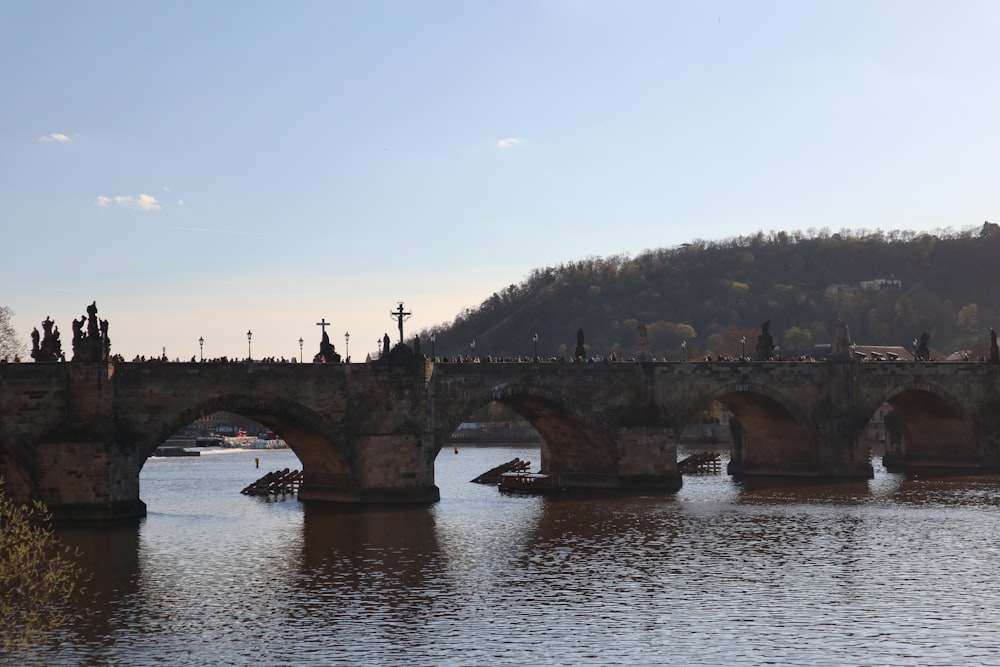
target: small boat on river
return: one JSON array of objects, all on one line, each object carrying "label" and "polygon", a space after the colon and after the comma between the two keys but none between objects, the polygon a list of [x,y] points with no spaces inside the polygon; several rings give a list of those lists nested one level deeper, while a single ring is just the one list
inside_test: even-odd
[{"label": "small boat on river", "polygon": [[541,473],[517,472],[507,472],[500,475],[498,487],[502,492],[537,494],[545,494],[558,492],[563,490],[558,475],[553,475]]},{"label": "small boat on river", "polygon": [[154,451],[153,456],[160,457],[177,457],[200,456],[200,452],[196,451],[189,451],[179,446],[160,446]]}]

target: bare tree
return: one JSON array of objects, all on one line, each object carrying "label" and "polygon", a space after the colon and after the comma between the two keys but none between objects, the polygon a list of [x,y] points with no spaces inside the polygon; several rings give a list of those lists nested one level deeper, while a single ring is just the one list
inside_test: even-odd
[{"label": "bare tree", "polygon": [[0,306],[0,360],[13,361],[15,357],[19,357],[23,360],[26,354],[26,347],[20,338],[17,335],[11,323],[14,313],[12,309],[6,306]]}]

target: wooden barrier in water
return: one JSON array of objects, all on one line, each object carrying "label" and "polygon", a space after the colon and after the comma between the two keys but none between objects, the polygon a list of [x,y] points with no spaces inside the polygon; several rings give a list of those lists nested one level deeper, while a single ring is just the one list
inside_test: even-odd
[{"label": "wooden barrier in water", "polygon": [[284,470],[276,471],[267,474],[246,487],[240,492],[246,495],[276,495],[297,494],[302,482],[303,476],[301,471],[297,470],[292,471],[286,468]]},{"label": "wooden barrier in water", "polygon": [[678,471],[683,474],[715,472],[721,472],[721,456],[718,452],[702,451],[689,456],[677,463]]},{"label": "wooden barrier in water", "polygon": [[474,483],[487,484],[498,484],[501,474],[508,472],[528,472],[530,469],[530,462],[516,458],[508,462],[500,465],[482,474],[470,481]]}]

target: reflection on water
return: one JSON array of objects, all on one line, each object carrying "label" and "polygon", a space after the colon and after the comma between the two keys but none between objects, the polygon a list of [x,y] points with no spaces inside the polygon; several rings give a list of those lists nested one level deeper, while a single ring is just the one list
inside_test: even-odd
[{"label": "reflection on water", "polygon": [[724,474],[690,475],[675,496],[518,498],[467,481],[513,456],[537,462],[537,449],[465,448],[458,454],[443,450],[435,466],[442,501],[429,508],[340,508],[242,496],[238,490],[268,470],[299,467],[290,451],[230,452],[148,461],[140,481],[150,515],[136,526],[64,528],[62,538],[87,552],[86,565],[94,571],[92,613],[42,665],[322,665],[347,664],[480,665],[678,664],[693,665],[942,665],[995,663],[1000,652],[998,478],[984,476],[910,477],[878,469],[874,480],[833,484],[736,482]]}]

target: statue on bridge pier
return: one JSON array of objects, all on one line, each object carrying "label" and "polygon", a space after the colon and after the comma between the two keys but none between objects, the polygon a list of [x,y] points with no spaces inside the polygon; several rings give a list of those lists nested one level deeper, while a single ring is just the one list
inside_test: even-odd
[{"label": "statue on bridge pier", "polygon": [[64,355],[61,347],[60,334],[57,326],[55,326],[53,321],[48,315],[42,323],[43,333],[40,335],[36,327],[31,334],[32,342],[32,349],[31,356],[37,362],[52,362],[64,360]]},{"label": "statue on bridge pier", "polygon": [[917,361],[929,361],[931,358],[931,354],[929,348],[929,333],[925,332],[921,334],[918,346],[915,352]]},{"label": "statue on bridge pier", "polygon": [[843,321],[838,319],[835,326],[835,332],[830,361],[839,362],[851,362],[855,360],[852,351],[852,343],[850,337],[848,325]]},{"label": "statue on bridge pier", "polygon": [[990,332],[991,334],[991,345],[990,364],[1000,364],[1000,348],[998,348],[997,335],[995,329],[991,328]]},{"label": "statue on bridge pier", "polygon": [[341,356],[335,350],[335,348],[330,341],[329,336],[324,329],[319,351],[313,358],[313,363],[341,363]]},{"label": "statue on bridge pier", "polygon": [[[100,320],[97,315],[98,310],[95,301],[86,308],[87,314],[82,316],[79,320],[73,320],[73,338],[72,342],[73,354],[73,361],[96,362],[107,361],[110,357],[110,340],[108,336],[108,320]],[[87,326],[87,332],[83,331],[84,322]]]},{"label": "statue on bridge pier", "polygon": [[773,352],[775,347],[773,339],[769,332],[770,320],[766,320],[762,325],[762,332],[758,337],[758,341],[756,346],[757,356],[759,361],[765,361],[773,358]]},{"label": "statue on bridge pier", "polygon": [[584,341],[584,333],[581,327],[576,334],[576,345],[574,353],[574,358],[578,360],[583,360],[587,357]]}]

